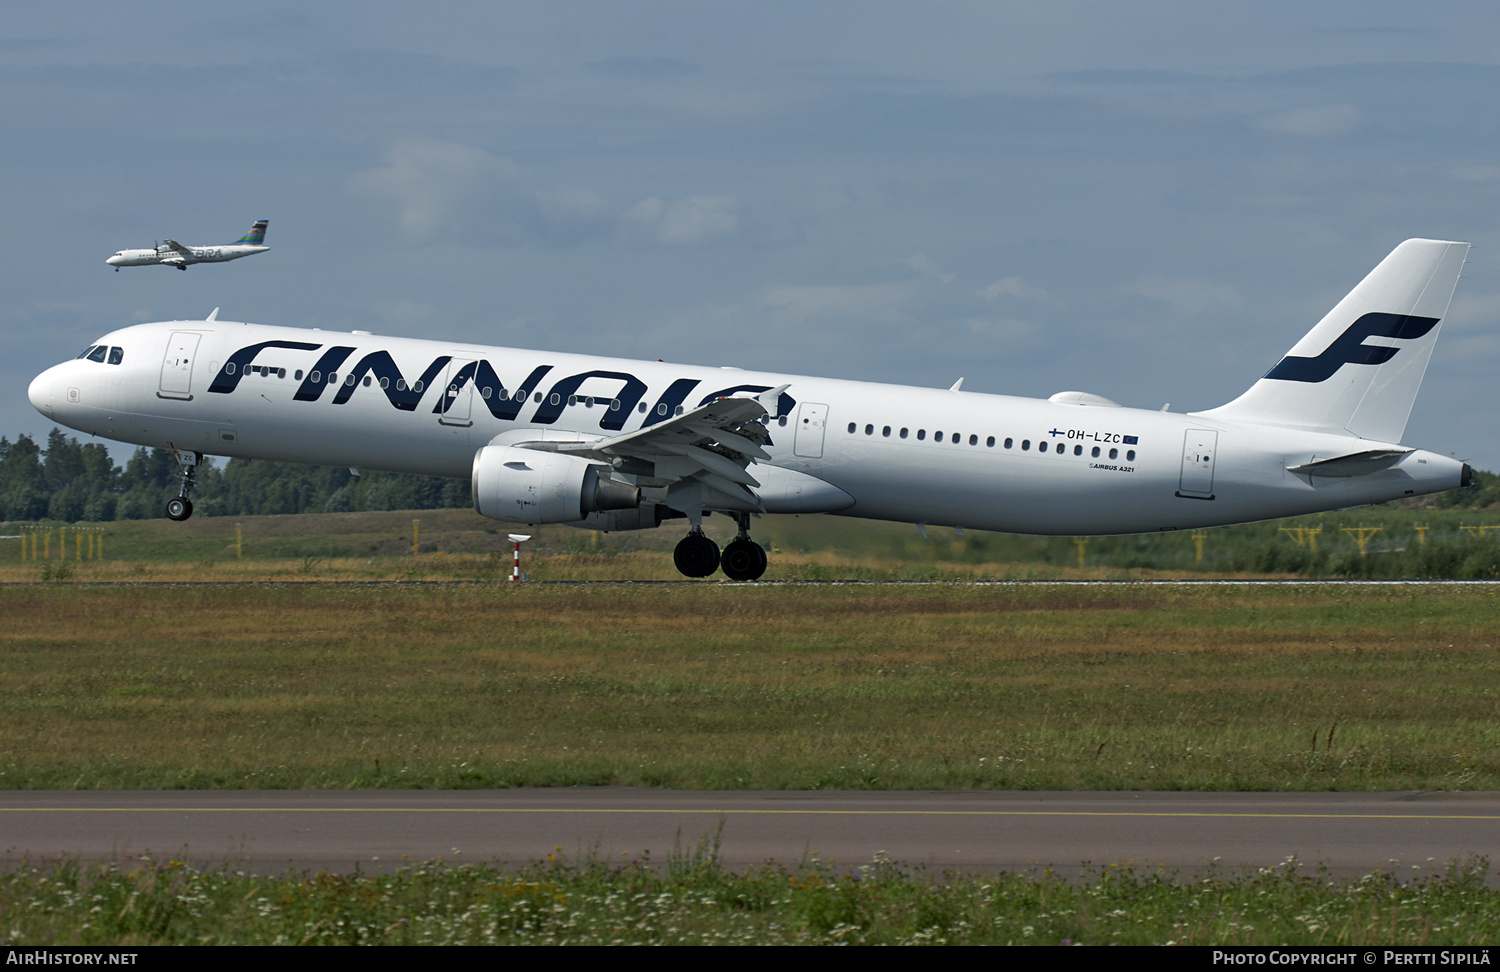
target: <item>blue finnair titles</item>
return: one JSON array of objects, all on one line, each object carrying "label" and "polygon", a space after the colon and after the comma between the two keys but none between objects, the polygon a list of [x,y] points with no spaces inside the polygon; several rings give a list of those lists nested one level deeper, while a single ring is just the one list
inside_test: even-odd
[{"label": "blue finnair titles", "polygon": [[[477,511],[497,519],[611,530],[649,529],[676,518],[688,526],[673,558],[684,575],[755,579],[766,569],[766,554],[749,536],[752,517],[763,512],[823,513],[1034,534],[1106,534],[1194,528],[1349,507],[1454,488],[1469,482],[1468,466],[1400,443],[1402,435],[1467,252],[1467,244],[1413,239],[1402,244],[1241,397],[1215,409],[1184,414],[1129,409],[1089,392],[1065,391],[1046,401],[944,390],[706,367],[224,322],[216,318],[131,326],[111,333],[33,380],[29,398],[51,420],[87,433],[177,452],[184,486],[166,512],[176,520],[190,516],[193,472],[204,453],[471,478]],[[700,528],[713,511],[735,518],[741,531],[722,551]]]}]

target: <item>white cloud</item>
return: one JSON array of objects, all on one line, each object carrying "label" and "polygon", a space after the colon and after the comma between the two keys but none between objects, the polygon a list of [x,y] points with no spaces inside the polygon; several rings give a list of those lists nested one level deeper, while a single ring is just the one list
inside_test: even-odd
[{"label": "white cloud", "polygon": [[1339,104],[1324,107],[1299,109],[1264,115],[1257,120],[1257,127],[1274,133],[1310,137],[1331,137],[1349,134],[1359,127],[1363,119],[1362,113],[1350,104]]},{"label": "white cloud", "polygon": [[1162,302],[1178,315],[1198,317],[1213,312],[1229,312],[1243,307],[1243,297],[1234,286],[1206,278],[1189,275],[1147,275],[1122,288],[1124,293]]},{"label": "white cloud", "polygon": [[925,276],[934,278],[945,284],[951,283],[957,276],[952,273],[944,272],[943,268],[935,261],[925,254],[917,253],[910,257],[905,261],[912,269]]},{"label": "white cloud", "polygon": [[1043,346],[1042,329],[1038,323],[1005,318],[990,318],[970,317],[964,322],[974,338],[989,342],[1002,342],[1009,347],[1031,349]]},{"label": "white cloud", "polygon": [[911,282],[858,285],[828,285],[772,286],[763,291],[760,303],[767,308],[779,311],[801,320],[817,317],[845,315],[854,312],[864,314],[891,310],[907,303],[914,295],[916,288]]},{"label": "white cloud", "polygon": [[1004,294],[1023,297],[1034,300],[1044,300],[1049,296],[1046,290],[1027,284],[1022,276],[1012,276],[996,281],[979,293],[987,300],[993,300]]},{"label": "white cloud", "polygon": [[666,202],[655,196],[642,200],[622,216],[625,226],[659,243],[670,245],[694,245],[735,232],[738,226],[738,203],[735,195],[697,195]]},{"label": "white cloud", "polygon": [[401,229],[410,237],[421,241],[447,235],[503,245],[528,241],[571,243],[599,229],[607,209],[603,198],[587,189],[542,184],[512,159],[459,143],[427,139],[406,139],[389,151],[385,166],[358,171],[347,182],[356,194],[394,201]]}]

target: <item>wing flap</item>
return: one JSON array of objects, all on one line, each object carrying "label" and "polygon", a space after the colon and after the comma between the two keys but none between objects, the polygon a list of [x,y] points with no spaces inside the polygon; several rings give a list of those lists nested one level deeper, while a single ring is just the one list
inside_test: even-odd
[{"label": "wing flap", "polygon": [[750,464],[771,457],[763,447],[771,440],[762,421],[777,404],[784,386],[757,397],[730,397],[712,401],[648,427],[612,437],[582,441],[522,442],[521,446],[580,455],[610,464],[621,474],[634,479],[638,486],[669,486],[669,496],[705,508],[764,511],[762,503],[749,489],[761,483],[747,471]]}]

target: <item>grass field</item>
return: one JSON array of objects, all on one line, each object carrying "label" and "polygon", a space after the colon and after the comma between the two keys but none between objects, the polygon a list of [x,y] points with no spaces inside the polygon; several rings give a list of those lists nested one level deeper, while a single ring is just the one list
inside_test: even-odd
[{"label": "grass field", "polygon": [[1500,789],[1500,675],[1494,595],[1484,588],[1326,588],[758,587],[692,584],[639,588],[494,585],[459,587],[139,587],[12,586],[0,588],[0,786],[12,788],[468,787],[607,784],[710,788],[1362,789]]},{"label": "grass field", "polygon": [[[913,525],[831,517],[766,516],[755,521],[753,535],[771,551],[767,580],[888,579],[925,580],[1216,577],[1291,577],[1500,578],[1500,511],[1373,508],[1207,530],[1117,537],[1033,537],[931,527],[924,538]],[[452,580],[490,580],[508,574],[512,562],[507,532],[534,534],[523,553],[524,568],[537,580],[680,580],[669,554],[685,528],[680,521],[652,531],[603,534],[560,526],[533,528],[496,523],[467,510],[359,513],[133,521],[89,525],[0,523],[0,582],[119,580]],[[709,517],[705,528],[723,544],[734,536],[734,525],[724,517]],[[91,534],[103,554],[89,559]]]},{"label": "grass field", "polygon": [[517,873],[434,862],[375,875],[255,877],[221,871],[197,871],[170,860],[125,871],[111,866],[29,868],[0,877],[0,945],[324,944],[1034,944],[1098,944],[1426,946],[1489,944],[1500,934],[1500,892],[1486,886],[1485,862],[1454,863],[1445,877],[1403,884],[1378,873],[1348,884],[1294,865],[1249,875],[1214,875],[1195,881],[1109,869],[1080,881],[1010,875],[951,875],[939,883],[885,861],[839,875],[810,862],[798,868],[731,873],[717,866],[708,847],[676,854],[664,871],[639,862],[619,867],[554,859]]}]

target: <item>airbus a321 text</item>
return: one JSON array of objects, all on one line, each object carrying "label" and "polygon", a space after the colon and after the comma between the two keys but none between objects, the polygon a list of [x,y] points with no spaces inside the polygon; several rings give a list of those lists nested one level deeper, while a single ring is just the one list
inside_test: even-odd
[{"label": "airbus a321 text", "polygon": [[[1465,462],[1399,444],[1469,247],[1463,243],[1409,239],[1395,250],[1243,395],[1220,407],[1186,414],[1125,408],[1097,395],[1067,390],[1047,400],[665,363],[225,322],[215,319],[134,325],[113,332],[30,383],[29,399],[46,417],[84,433],[175,451],[182,465],[182,489],[165,510],[172,519],[187,519],[196,466],[204,453],[471,478],[475,508],[486,517],[530,524],[556,523],[607,531],[655,528],[667,520],[687,520],[674,560],[684,575],[756,579],[766,569],[766,554],[748,535],[757,513],[820,513],[1031,534],[1116,534],[1204,527],[1370,504],[1465,486],[1472,475]],[[740,534],[722,550],[700,528],[711,511],[736,519]]]},{"label": "airbus a321 text", "polygon": [[184,270],[191,264],[225,262],[268,251],[269,247],[263,243],[269,220],[256,220],[248,233],[232,244],[205,247],[185,246],[169,238],[153,248],[132,249],[119,251],[105,261],[117,271],[122,267],[165,265]]}]

